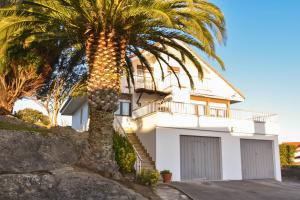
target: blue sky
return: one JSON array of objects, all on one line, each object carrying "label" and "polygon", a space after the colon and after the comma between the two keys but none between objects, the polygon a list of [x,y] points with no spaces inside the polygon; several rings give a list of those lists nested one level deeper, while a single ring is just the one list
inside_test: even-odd
[{"label": "blue sky", "polygon": [[[246,97],[246,101],[236,106],[253,110],[274,112],[280,114],[281,136],[281,140],[300,140],[300,60],[300,11],[300,0],[211,0],[222,9],[225,14],[227,26],[228,37],[226,46],[218,47],[217,52],[225,62],[226,66],[226,71],[222,73],[226,79],[235,85]],[[211,63],[217,68],[217,64]]]}]

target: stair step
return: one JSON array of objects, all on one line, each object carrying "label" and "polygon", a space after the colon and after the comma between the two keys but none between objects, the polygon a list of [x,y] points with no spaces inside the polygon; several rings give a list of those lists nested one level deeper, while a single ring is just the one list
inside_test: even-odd
[{"label": "stair step", "polygon": [[142,144],[139,139],[135,134],[135,133],[128,130],[126,131],[127,135],[130,142],[134,147],[138,153],[142,160],[142,168],[151,169],[155,169],[155,164],[152,160],[145,148]]}]

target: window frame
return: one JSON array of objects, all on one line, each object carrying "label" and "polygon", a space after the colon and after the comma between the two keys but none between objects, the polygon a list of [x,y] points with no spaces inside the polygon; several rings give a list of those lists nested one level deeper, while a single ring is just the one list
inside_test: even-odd
[{"label": "window frame", "polygon": [[[128,116],[128,117],[132,116],[132,103],[129,101],[119,101],[119,109],[117,109],[121,111],[119,113],[115,113],[116,116]],[[124,114],[123,108],[123,104],[129,104],[129,114],[127,115]]]}]

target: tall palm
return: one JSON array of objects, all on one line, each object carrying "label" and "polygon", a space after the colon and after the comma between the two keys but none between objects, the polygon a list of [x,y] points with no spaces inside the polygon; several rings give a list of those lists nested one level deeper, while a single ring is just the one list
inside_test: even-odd
[{"label": "tall palm", "polygon": [[[113,131],[112,124],[114,116],[114,112],[117,108],[120,91],[120,77],[123,72],[127,73],[129,82],[133,78],[132,74],[133,68],[130,58],[135,55],[147,69],[153,78],[149,63],[143,52],[150,52],[160,63],[164,63],[169,66],[168,62],[163,55],[172,58],[180,64],[190,79],[191,86],[193,87],[193,81],[188,69],[184,64],[186,58],[193,61],[198,70],[200,78],[203,74],[202,66],[189,50],[179,44],[179,41],[195,46],[208,55],[214,58],[224,67],[222,62],[215,52],[215,44],[217,40],[222,43],[225,37],[225,24],[223,14],[219,8],[205,0],[24,0],[7,7],[0,9],[0,41],[4,50],[6,45],[17,39],[32,40],[66,40],[70,47],[81,45],[85,48],[87,62],[89,67],[88,86],[88,93],[90,113],[89,145],[90,149],[89,156],[85,156],[88,165],[100,171],[114,173],[116,169],[112,147],[112,135]],[[171,53],[167,47],[171,47],[181,52],[180,58]]]}]

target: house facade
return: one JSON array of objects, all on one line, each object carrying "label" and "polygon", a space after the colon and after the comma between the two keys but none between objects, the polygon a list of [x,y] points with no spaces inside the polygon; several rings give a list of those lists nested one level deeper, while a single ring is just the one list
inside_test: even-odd
[{"label": "house facade", "polygon": [[[126,77],[122,77],[122,90],[119,109],[116,113],[115,123],[119,131],[123,131],[132,142],[137,152],[141,168],[151,166],[159,170],[169,169],[173,174],[173,181],[206,180],[231,180],[254,179],[272,179],[281,180],[278,140],[279,129],[276,115],[271,113],[251,112],[232,108],[234,104],[242,103],[245,99],[244,95],[227,81],[211,66],[207,63],[189,47],[186,46],[202,64],[204,73],[202,81],[198,76],[197,69],[191,61],[186,58],[185,65],[189,70],[196,86],[192,89],[187,75],[177,62],[166,56],[165,59],[169,61],[169,65],[159,64],[150,54],[144,53],[149,59],[154,77],[154,83],[148,70],[141,66],[138,59],[133,56],[132,60],[135,77],[135,86],[128,87]],[[68,100],[61,111],[62,115],[72,115],[72,127],[78,131],[87,131],[89,122],[87,97],[83,96]],[[172,50],[174,54],[181,56],[179,52]],[[177,76],[180,81],[180,87],[177,80]]]}]

